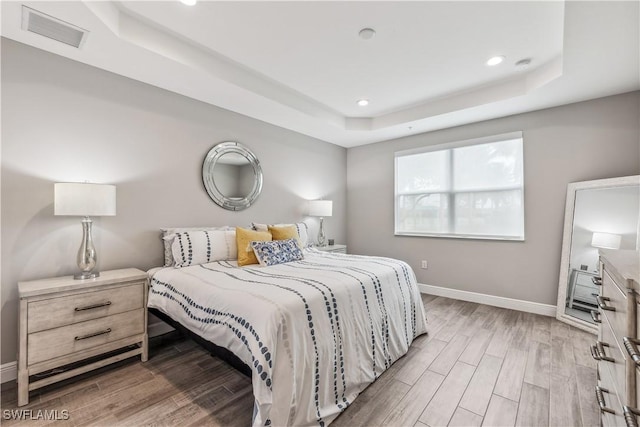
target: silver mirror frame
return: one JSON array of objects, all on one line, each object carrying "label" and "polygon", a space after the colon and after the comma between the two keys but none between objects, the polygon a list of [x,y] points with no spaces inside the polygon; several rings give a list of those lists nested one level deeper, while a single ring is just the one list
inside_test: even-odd
[{"label": "silver mirror frame", "polygon": [[[221,207],[228,210],[237,211],[246,209],[254,203],[260,194],[262,189],[263,179],[262,169],[259,161],[252,151],[238,142],[226,141],[213,146],[207,154],[203,162],[202,171],[203,183],[206,190],[211,199]],[[215,184],[213,176],[213,170],[216,164],[222,156],[231,153],[238,154],[246,158],[253,169],[254,175],[254,184],[250,193],[245,197],[241,199],[235,198],[229,198],[222,193]]]},{"label": "silver mirror frame", "polygon": [[597,325],[588,322],[569,315],[565,314],[569,271],[574,221],[576,194],[578,190],[591,189],[613,188],[627,186],[640,185],[640,176],[629,176],[625,177],[570,183],[568,185],[565,212],[563,240],[559,279],[556,319],[582,330],[596,334],[597,332]]}]

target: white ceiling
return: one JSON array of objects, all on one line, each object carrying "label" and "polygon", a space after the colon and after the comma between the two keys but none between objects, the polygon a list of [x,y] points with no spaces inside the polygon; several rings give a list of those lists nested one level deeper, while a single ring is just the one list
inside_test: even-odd
[{"label": "white ceiling", "polygon": [[[347,147],[640,89],[640,10],[638,1],[530,1],[440,1],[350,1],[221,2],[200,0],[195,6],[187,6],[177,1],[101,2],[87,1],[2,2],[2,36],[323,140]],[[80,50],[21,29],[22,4],[90,31]],[[375,28],[376,37],[363,41],[357,34],[364,27]],[[504,63],[494,67],[485,66],[486,60],[495,55],[506,56]],[[523,58],[531,58],[531,65],[521,68],[514,64]],[[362,98],[370,99],[370,105],[362,108],[355,103]]]}]

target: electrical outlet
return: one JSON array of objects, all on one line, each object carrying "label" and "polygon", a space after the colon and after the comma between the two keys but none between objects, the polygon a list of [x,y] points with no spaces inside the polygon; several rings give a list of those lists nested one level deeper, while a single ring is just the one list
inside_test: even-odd
[{"label": "electrical outlet", "polygon": [[428,265],[427,260],[422,260],[421,263],[421,268],[423,269],[427,269],[428,267]]}]

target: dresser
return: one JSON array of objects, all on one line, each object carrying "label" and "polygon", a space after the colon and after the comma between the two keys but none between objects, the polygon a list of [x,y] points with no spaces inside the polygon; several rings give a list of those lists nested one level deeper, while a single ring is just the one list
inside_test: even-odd
[{"label": "dresser", "polygon": [[30,391],[139,354],[144,362],[148,356],[146,303],[148,287],[148,275],[140,270],[131,268],[102,272],[99,278],[83,280],[75,280],[70,276],[23,282],[18,284],[20,302],[18,366],[18,406],[28,405]]},{"label": "dresser", "polygon": [[636,251],[610,250],[600,250],[600,278],[594,280],[600,287],[600,294],[596,297],[598,309],[591,314],[598,325],[598,339],[591,349],[592,357],[597,360],[598,376],[598,384],[595,391],[597,401],[600,408],[603,427],[614,426],[637,426],[636,418],[640,404],[638,393],[640,386],[640,354],[638,350],[638,332],[640,331],[638,318],[640,299],[640,253]]},{"label": "dresser", "polygon": [[569,286],[570,291],[567,304],[569,308],[574,308],[578,307],[583,308],[590,309],[596,306],[596,296],[598,293],[598,286],[594,283],[593,278],[597,276],[597,273],[576,269],[572,269],[570,277]]}]

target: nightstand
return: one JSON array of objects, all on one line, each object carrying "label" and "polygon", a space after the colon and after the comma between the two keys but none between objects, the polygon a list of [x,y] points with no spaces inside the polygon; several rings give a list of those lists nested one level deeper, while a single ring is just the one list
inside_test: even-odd
[{"label": "nightstand", "polygon": [[148,356],[146,303],[148,286],[148,275],[141,270],[130,268],[102,272],[97,279],[75,280],[70,276],[23,282],[18,283],[20,302],[18,370],[18,405],[23,406],[29,403],[29,391],[78,375],[139,354],[144,362]]},{"label": "nightstand", "polygon": [[336,244],[334,245],[320,246],[316,246],[315,249],[326,252],[338,253],[342,253],[346,254],[347,252],[347,246],[345,245],[340,244]]},{"label": "nightstand", "polygon": [[576,269],[572,269],[571,275],[569,281],[570,285],[569,287],[570,291],[568,301],[568,307],[573,308],[577,306],[585,309],[590,310],[596,307],[596,295],[598,295],[599,291],[598,287],[593,282],[593,278],[597,276],[597,273]]}]

